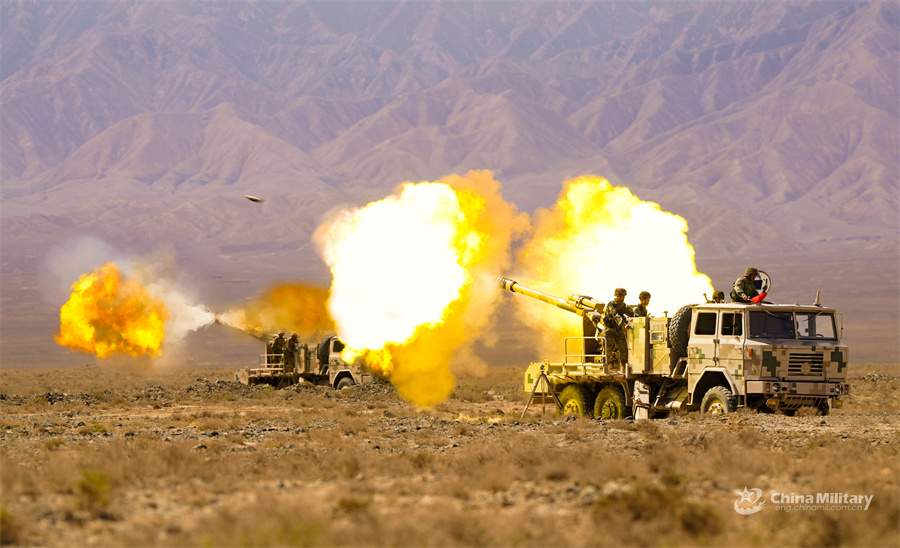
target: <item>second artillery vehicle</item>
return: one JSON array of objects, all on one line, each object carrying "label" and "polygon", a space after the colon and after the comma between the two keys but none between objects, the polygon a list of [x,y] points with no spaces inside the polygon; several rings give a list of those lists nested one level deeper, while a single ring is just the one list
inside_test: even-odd
[{"label": "second artillery vehicle", "polygon": [[[717,303],[693,304],[682,307],[673,317],[632,317],[632,327],[626,331],[628,350],[627,365],[611,367],[604,348],[603,326],[585,320],[582,336],[564,338],[564,362],[532,363],[525,372],[524,390],[533,394],[532,401],[557,401],[561,412],[608,419],[653,417],[676,409],[697,410],[704,413],[729,413],[743,406],[763,411],[779,410],[789,415],[806,405],[823,414],[842,405],[841,397],[848,393],[848,347],[840,342],[841,318],[834,308],[821,307],[817,299],[813,305]],[[569,295],[565,300],[524,286],[507,278],[499,278],[501,287],[582,316],[604,308],[600,302],[584,295]]]},{"label": "second artillery vehicle", "polygon": [[[303,345],[299,346],[295,361],[295,366],[291,372],[284,368],[284,354],[272,354],[271,343],[266,343],[266,353],[260,355],[258,366],[240,369],[235,375],[235,380],[247,385],[266,384],[278,387],[296,384],[302,381],[318,385],[325,385],[337,389],[347,388],[359,384],[369,383],[374,380],[373,373],[358,362],[346,363],[340,355],[345,345],[335,336],[329,336],[313,348]],[[257,337],[266,342],[268,336]]]}]

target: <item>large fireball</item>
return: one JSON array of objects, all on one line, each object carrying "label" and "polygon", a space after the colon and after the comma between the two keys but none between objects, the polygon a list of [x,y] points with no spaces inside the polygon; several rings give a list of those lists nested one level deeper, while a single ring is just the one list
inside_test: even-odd
[{"label": "large fireball", "polygon": [[[615,187],[603,178],[584,176],[566,182],[557,204],[553,208],[536,212],[535,230],[529,241],[518,253],[516,279],[552,294],[560,296],[576,293],[589,295],[602,302],[612,301],[615,287],[625,287],[628,293],[627,304],[637,304],[640,291],[650,291],[652,298],[649,307],[652,315],[672,314],[685,304],[702,301],[702,294],[712,295],[712,286],[709,277],[697,272],[693,249],[686,236],[688,225],[682,217],[662,210],[658,204],[641,200],[624,187]],[[525,320],[544,336],[546,346],[557,353],[562,351],[561,338],[580,329],[580,318],[529,299],[516,299]]]},{"label": "large fireball", "polygon": [[72,286],[70,299],[60,309],[60,332],[55,338],[58,344],[103,358],[117,354],[121,355],[158,357],[165,337],[165,327],[170,312],[163,301],[152,297],[144,286],[134,280],[124,278],[115,264],[106,263],[89,274],[82,275]]},{"label": "large fireball", "polygon": [[463,177],[451,176],[439,181],[403,185],[394,195],[359,209],[342,211],[318,230],[315,236],[333,276],[328,308],[336,323],[340,337],[348,345],[347,357],[361,356],[369,367],[387,376],[405,399],[421,406],[431,406],[447,398],[456,382],[449,366],[466,342],[473,342],[489,319],[498,294],[489,276],[508,265],[510,239],[525,228],[527,220],[499,197],[499,186],[488,172],[473,172]]}]

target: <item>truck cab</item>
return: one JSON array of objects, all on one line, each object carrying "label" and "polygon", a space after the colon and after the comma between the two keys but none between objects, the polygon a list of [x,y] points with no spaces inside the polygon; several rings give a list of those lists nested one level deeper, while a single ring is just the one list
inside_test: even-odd
[{"label": "truck cab", "polygon": [[686,361],[688,405],[703,407],[703,399],[712,386],[724,387],[736,397],[735,405],[762,409],[779,409],[789,414],[801,406],[811,406],[827,413],[829,399],[835,408],[841,405],[841,396],[849,391],[847,380],[848,349],[840,340],[840,316],[834,309],[813,305],[711,303],[692,306],[688,341],[681,360]]},{"label": "truck cab", "polygon": [[335,336],[330,336],[317,346],[316,360],[301,360],[306,363],[315,361],[318,368],[315,374],[310,371],[309,377],[302,375],[305,379],[318,384],[327,384],[336,389],[340,389],[358,384],[370,383],[375,380],[373,373],[357,360],[349,364],[344,361],[341,354],[345,347],[344,343]]}]

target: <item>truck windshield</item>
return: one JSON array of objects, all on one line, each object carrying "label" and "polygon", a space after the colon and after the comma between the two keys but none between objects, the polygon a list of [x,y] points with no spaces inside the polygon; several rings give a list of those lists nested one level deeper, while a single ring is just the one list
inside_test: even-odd
[{"label": "truck windshield", "polygon": [[770,338],[787,339],[795,339],[794,321],[792,312],[751,311],[749,317],[749,336],[753,338],[772,339]]},{"label": "truck windshield", "polygon": [[811,312],[797,312],[797,326],[798,334],[801,339],[812,339],[833,340],[837,340],[835,326],[834,315],[829,313]]}]

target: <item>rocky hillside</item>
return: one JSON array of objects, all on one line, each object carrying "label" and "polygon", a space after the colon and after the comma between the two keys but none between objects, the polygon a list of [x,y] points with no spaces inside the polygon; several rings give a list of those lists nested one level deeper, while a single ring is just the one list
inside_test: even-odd
[{"label": "rocky hillside", "polygon": [[[560,2],[240,2],[39,2],[3,4],[2,165],[5,217],[31,211],[29,203],[82,225],[86,200],[124,211],[148,200],[189,201],[202,210],[220,211],[222,198],[243,194],[328,196],[335,187],[355,196],[360,188],[383,192],[404,180],[423,180],[472,169],[492,169],[510,197],[526,210],[551,203],[565,175],[597,173],[695,219],[700,246],[762,224],[771,227],[771,241],[785,246],[841,237],[881,238],[897,228],[898,8],[895,2],[702,3]],[[719,227],[704,235],[703,226]]]},{"label": "rocky hillside", "polygon": [[[887,254],[886,281],[897,297],[898,166],[900,11],[896,2],[380,2],[150,2],[38,2],[3,2],[0,77],[0,162],[5,306],[25,306],[7,284],[19,276],[32,281],[44,254],[74,234],[88,234],[130,253],[144,253],[166,242],[187,268],[226,277],[327,276],[308,239],[329,208],[381,198],[402,180],[434,180],[448,174],[488,168],[503,185],[505,197],[526,211],[553,204],[565,177],[587,173],[599,175],[688,218],[698,258],[731,255],[743,267],[744,258],[774,252],[795,254],[814,248],[833,259],[849,248]],[[243,193],[268,198],[262,206],[248,203]]]}]

